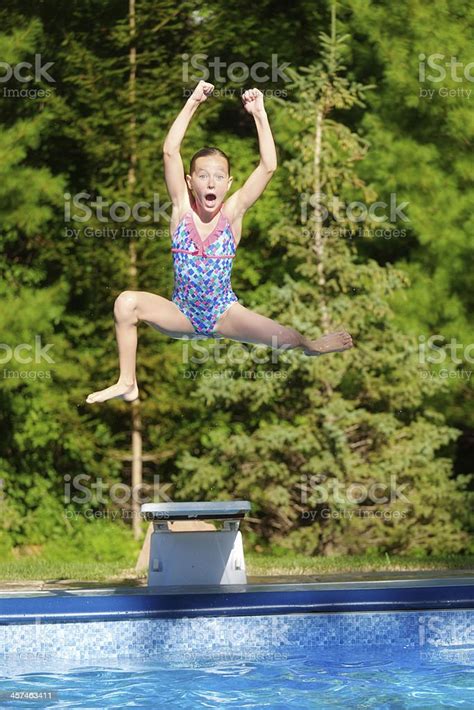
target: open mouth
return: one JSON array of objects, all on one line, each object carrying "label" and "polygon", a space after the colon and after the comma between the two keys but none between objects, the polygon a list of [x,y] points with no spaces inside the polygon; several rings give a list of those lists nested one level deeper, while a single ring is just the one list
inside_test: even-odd
[{"label": "open mouth", "polygon": [[205,199],[206,204],[211,206],[215,204],[217,199],[215,193],[209,192],[210,193],[206,193],[204,197]]}]

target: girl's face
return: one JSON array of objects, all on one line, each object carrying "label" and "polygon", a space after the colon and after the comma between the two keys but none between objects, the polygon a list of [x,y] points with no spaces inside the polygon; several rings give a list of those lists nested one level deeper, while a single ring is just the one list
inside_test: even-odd
[{"label": "girl's face", "polygon": [[219,209],[229,188],[230,188],[233,178],[228,176],[227,161],[222,156],[216,155],[199,157],[195,162],[193,173],[186,176],[187,184],[195,199],[197,204],[201,206],[202,210],[210,214]]}]

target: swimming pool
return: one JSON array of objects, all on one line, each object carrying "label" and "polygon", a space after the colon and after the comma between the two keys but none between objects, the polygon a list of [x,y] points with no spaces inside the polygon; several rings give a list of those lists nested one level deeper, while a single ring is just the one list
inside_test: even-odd
[{"label": "swimming pool", "polygon": [[1,707],[29,707],[28,700],[7,701],[10,691],[37,694],[28,696],[32,707],[157,707],[166,704],[174,708],[321,708],[344,707],[393,708],[474,707],[474,579],[454,579],[363,583],[291,585],[243,585],[238,589],[157,590],[153,589],[70,590],[27,594],[5,593],[0,598],[0,656],[3,678],[0,684]]}]

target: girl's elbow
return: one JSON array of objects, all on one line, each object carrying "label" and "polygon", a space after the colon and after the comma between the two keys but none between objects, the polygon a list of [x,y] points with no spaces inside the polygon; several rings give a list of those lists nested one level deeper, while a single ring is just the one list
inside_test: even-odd
[{"label": "girl's elbow", "polygon": [[171,156],[177,153],[179,153],[179,147],[173,145],[169,143],[165,142],[162,149],[163,154],[167,156]]},{"label": "girl's elbow", "polygon": [[267,174],[271,175],[276,171],[277,167],[277,163],[264,163],[263,166]]}]

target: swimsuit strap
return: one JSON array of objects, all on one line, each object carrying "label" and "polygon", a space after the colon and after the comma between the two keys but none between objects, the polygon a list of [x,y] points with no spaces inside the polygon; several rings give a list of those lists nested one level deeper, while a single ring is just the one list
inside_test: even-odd
[{"label": "swimsuit strap", "polygon": [[[228,220],[221,207],[219,214],[219,218],[214,228],[208,236],[203,241],[199,234],[194,220],[192,207],[186,214],[185,219],[187,216],[187,226],[192,240],[196,243],[198,242],[206,246],[208,246],[216,241],[220,236],[226,227]],[[196,239],[193,238],[195,235]]]},{"label": "swimsuit strap", "polygon": [[[217,241],[229,225],[230,235],[236,248],[235,239],[228,218],[221,206],[220,215],[214,230],[207,236],[205,240],[202,240],[197,230],[193,216],[193,212],[192,208],[187,211],[178,225],[173,235],[173,242],[182,225],[185,224],[187,233],[189,237],[196,247],[197,251],[188,253],[195,255],[213,257],[213,255],[207,254],[206,248]],[[177,249],[172,247],[172,251],[177,251]]]}]

